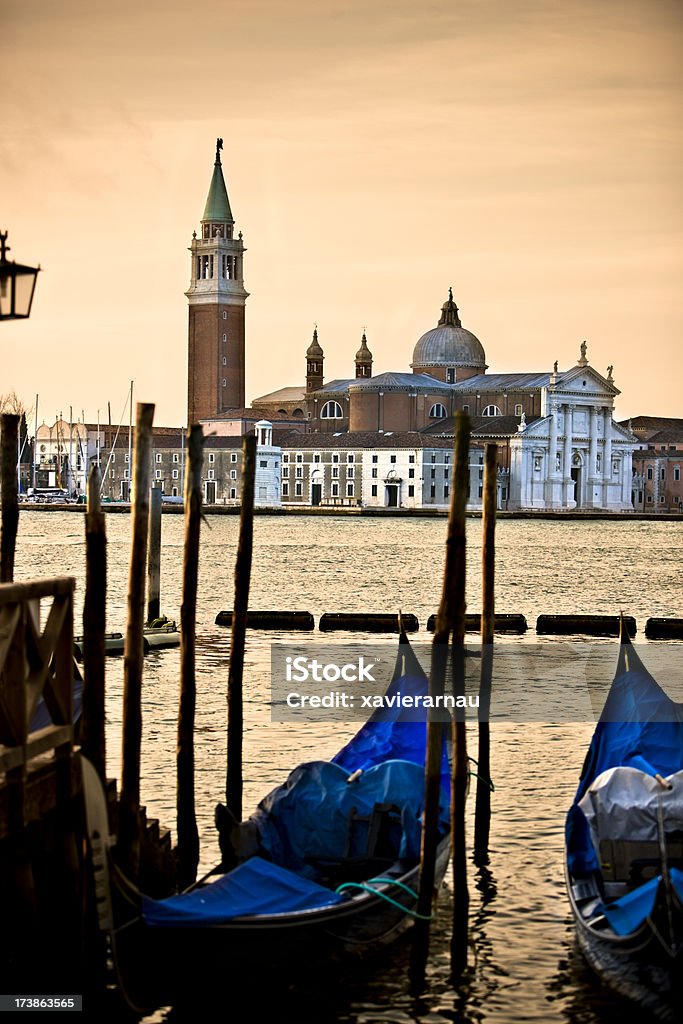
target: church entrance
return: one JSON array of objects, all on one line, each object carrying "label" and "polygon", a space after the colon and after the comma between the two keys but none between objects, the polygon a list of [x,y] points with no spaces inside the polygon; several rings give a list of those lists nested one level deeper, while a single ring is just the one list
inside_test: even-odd
[{"label": "church entrance", "polygon": [[313,483],[311,491],[311,502],[313,506],[318,506],[321,504],[322,496],[322,485],[319,483]]},{"label": "church entrance", "polygon": [[577,507],[580,507],[581,503],[581,467],[573,467],[571,470],[571,477],[574,484],[574,499]]},{"label": "church entrance", "polygon": [[387,484],[386,506],[392,508],[398,507],[398,498],[399,484]]}]

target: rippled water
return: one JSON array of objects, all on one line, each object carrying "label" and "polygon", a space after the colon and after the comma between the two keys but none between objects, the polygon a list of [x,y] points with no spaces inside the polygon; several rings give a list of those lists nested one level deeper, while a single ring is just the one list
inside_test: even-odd
[{"label": "rippled water", "polygon": [[[471,932],[470,968],[457,992],[448,983],[449,888],[444,888],[434,931],[428,989],[418,997],[410,996],[407,979],[408,944],[400,942],[380,958],[335,978],[310,978],[306,986],[279,995],[276,1015],[233,1014],[231,1020],[340,1021],[349,1024],[468,1021],[508,1024],[521,1020],[583,1024],[625,1019],[628,1011],[597,985],[575,949],[563,879],[562,840],[564,815],[573,795],[593,725],[537,723],[492,725],[493,812],[489,868],[479,872],[470,864]],[[317,616],[326,611],[403,611],[417,614],[422,627],[439,602],[446,520],[403,520],[260,516],[256,520],[251,607],[307,610]],[[505,520],[497,528],[497,611],[524,613],[532,626],[540,613],[627,613],[636,616],[641,632],[648,615],[682,615],[683,531],[679,523]],[[218,856],[211,814],[224,789],[228,634],[213,623],[218,610],[232,607],[232,576],[238,526],[236,517],[208,517],[202,536],[198,614],[197,798],[203,865],[208,868]],[[249,634],[245,672],[245,809],[250,808],[299,761],[330,757],[358,725],[272,723],[268,701],[271,634]],[[150,654],[145,663],[142,797],[150,812],[172,827],[175,814],[174,759],[179,663],[177,650]],[[77,577],[77,624],[80,616],[84,576],[83,521],[78,514],[21,512],[16,578],[68,574]],[[124,627],[130,520],[124,515],[107,516],[109,564],[108,629]],[[179,617],[183,517],[163,517],[162,610],[171,617]],[[118,774],[122,660],[108,661],[109,773]],[[480,521],[468,520],[468,605],[473,612],[479,608]],[[527,637],[502,641],[508,644],[537,642],[533,629]],[[469,743],[476,748],[476,730],[470,730]]]}]

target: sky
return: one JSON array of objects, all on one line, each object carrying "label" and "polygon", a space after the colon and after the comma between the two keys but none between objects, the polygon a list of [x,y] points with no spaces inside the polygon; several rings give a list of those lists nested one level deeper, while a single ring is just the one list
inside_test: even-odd
[{"label": "sky", "polygon": [[641,414],[682,416],[683,228],[683,6],[679,0],[335,0],[207,0],[200,5],[174,0],[0,0],[0,222],[17,261],[41,266],[31,319],[0,326],[0,394],[15,388],[30,409],[39,393],[39,421],[67,416],[120,420],[131,378],[137,400],[155,402],[157,424],[183,424],[186,414],[188,245],[202,215],[218,136],[224,138],[223,163],[236,229],[244,232],[247,303],[247,399],[305,381],[305,353],[315,322],[325,354],[325,379],[353,376],[353,358],[365,328],[376,371],[408,370],[417,337],[434,326],[451,285],[464,323],[483,343],[491,371],[539,371],[574,366],[585,338],[590,362],[601,372],[614,365],[618,419]]}]

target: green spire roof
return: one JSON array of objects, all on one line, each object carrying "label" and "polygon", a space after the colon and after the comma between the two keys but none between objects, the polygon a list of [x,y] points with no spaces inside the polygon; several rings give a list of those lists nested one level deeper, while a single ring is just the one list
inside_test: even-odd
[{"label": "green spire roof", "polygon": [[216,148],[216,155],[211,182],[203,215],[202,222],[226,222],[235,223],[231,211],[220,158],[220,152],[223,146],[223,140],[218,138]]}]

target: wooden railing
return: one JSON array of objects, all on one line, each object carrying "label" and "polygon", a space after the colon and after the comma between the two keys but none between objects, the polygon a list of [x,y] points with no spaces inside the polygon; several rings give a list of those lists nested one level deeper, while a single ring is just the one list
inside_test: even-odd
[{"label": "wooden railing", "polygon": [[[22,828],[32,815],[27,814],[25,792],[29,762],[54,750],[53,767],[58,771],[63,766],[68,791],[73,737],[73,604],[74,579],[70,578],[52,578],[21,583],[0,584],[0,791],[7,788],[5,809],[9,816],[0,831]],[[53,723],[34,731],[30,729],[42,696]],[[41,601],[52,599],[43,629],[40,611]],[[64,791],[58,780],[57,791]]]}]

